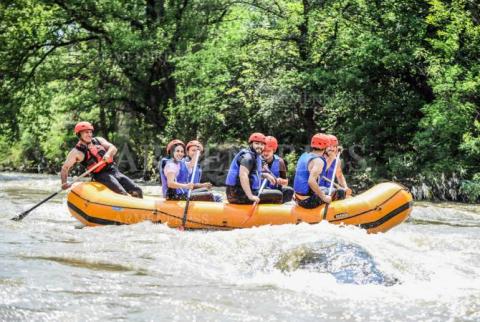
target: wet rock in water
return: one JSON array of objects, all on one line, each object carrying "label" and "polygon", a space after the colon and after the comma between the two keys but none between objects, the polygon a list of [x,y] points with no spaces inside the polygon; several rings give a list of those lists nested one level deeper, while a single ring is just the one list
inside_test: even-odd
[{"label": "wet rock in water", "polygon": [[339,242],[334,244],[324,245],[314,244],[301,246],[291,250],[281,256],[277,262],[275,267],[283,272],[292,272],[301,269],[321,273],[327,273],[332,275],[338,283],[349,284],[373,284],[389,286],[399,283],[398,279],[385,274],[378,269],[372,256],[364,249],[358,245]]},{"label": "wet rock in water", "polygon": [[292,250],[281,256],[275,267],[283,272],[291,272],[300,269],[305,268],[311,265],[318,265],[321,263],[326,261],[327,259],[326,255],[321,253],[317,253],[312,249],[306,246],[302,246]]}]

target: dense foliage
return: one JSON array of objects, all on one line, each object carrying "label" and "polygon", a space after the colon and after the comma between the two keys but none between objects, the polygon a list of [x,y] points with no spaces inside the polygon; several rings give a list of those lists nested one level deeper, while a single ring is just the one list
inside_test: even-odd
[{"label": "dense foliage", "polygon": [[[187,139],[197,137],[210,144],[241,143],[250,131],[257,130],[276,136],[281,143],[303,148],[311,134],[320,131],[336,133],[346,147],[356,146],[374,178],[416,178],[419,173],[425,178],[455,173],[464,180],[463,189],[475,189],[480,176],[480,5],[474,0],[383,0],[309,0],[297,1],[275,0],[127,0],[18,0],[0,3],[0,148],[2,165],[31,166],[41,163],[55,169],[76,140],[71,134],[74,123],[79,120],[91,120],[99,133],[119,145],[127,144],[135,155],[150,155],[138,167],[151,165],[153,147],[163,146],[172,136]],[[365,167],[353,167],[365,173]]]}]

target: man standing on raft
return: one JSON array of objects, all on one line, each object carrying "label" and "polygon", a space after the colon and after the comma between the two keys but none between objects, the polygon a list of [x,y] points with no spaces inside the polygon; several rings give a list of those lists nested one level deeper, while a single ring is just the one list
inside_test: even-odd
[{"label": "man standing on raft", "polygon": [[281,191],[270,189],[264,189],[260,195],[258,196],[262,183],[262,176],[267,179],[274,185],[276,179],[270,174],[266,173],[262,173],[262,160],[261,155],[265,146],[266,138],[262,133],[253,133],[248,139],[249,147],[242,149],[234,158],[230,166],[226,181],[226,193],[228,201],[233,204],[271,203],[281,204],[283,197]]},{"label": "man standing on raft", "polygon": [[117,153],[117,149],[114,145],[103,138],[99,137],[93,137],[94,127],[88,122],[79,122],[74,129],[74,133],[78,136],[79,140],[75,147],[70,151],[61,169],[61,181],[63,189],[68,189],[71,185],[67,181],[69,170],[76,163],[81,163],[87,170],[91,169],[101,162],[105,162],[96,168],[91,172],[93,180],[103,184],[113,191],[119,194],[126,195],[130,194],[135,197],[143,198],[143,193],[140,187],[129,178],[120,172],[113,161],[113,157]]},{"label": "man standing on raft", "polygon": [[300,207],[311,209],[318,207],[323,203],[330,203],[332,198],[324,193],[319,185],[319,181],[326,173],[327,164],[326,160],[323,156],[325,152],[326,148],[330,146],[330,138],[324,134],[315,134],[311,140],[312,151],[303,153],[299,159],[297,164],[294,182],[295,200]]}]

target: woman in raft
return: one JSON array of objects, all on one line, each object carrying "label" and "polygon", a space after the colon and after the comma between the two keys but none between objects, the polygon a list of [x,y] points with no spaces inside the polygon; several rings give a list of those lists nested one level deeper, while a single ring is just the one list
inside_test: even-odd
[{"label": "woman in raft", "polygon": [[[214,201],[219,202],[223,201],[222,195],[219,192],[211,191],[212,187],[212,183],[208,182],[201,183],[202,173],[202,168],[199,161],[197,162],[197,166],[193,180],[195,192],[209,192],[212,194]],[[187,162],[191,162],[195,157],[198,152],[200,157],[204,150],[203,145],[197,140],[192,140],[187,143],[186,148],[186,153],[187,155],[184,160]],[[192,182],[192,177],[194,173],[192,165],[192,169],[189,169],[189,175],[188,182]]]},{"label": "woman in raft", "polygon": [[[163,158],[160,163],[160,175],[161,179],[163,196],[168,200],[186,200],[188,195],[188,191],[195,188],[195,184],[193,182],[189,181],[190,175],[196,162],[196,156],[189,161],[185,161],[185,145],[181,140],[175,139],[168,144],[166,149],[167,157]],[[209,191],[200,191],[192,190],[190,197],[190,200],[203,201],[214,201],[213,194]]]}]

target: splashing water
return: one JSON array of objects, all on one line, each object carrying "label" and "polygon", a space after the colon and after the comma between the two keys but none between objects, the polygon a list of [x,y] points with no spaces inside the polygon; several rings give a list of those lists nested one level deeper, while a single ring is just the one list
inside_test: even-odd
[{"label": "splashing water", "polygon": [[328,244],[318,242],[314,244],[301,246],[283,254],[276,266],[279,270],[289,272],[301,269],[305,269],[312,272],[324,273],[331,274],[335,279],[337,283],[366,284],[376,284],[393,285],[397,280],[393,278],[388,278],[379,270],[370,254],[364,249],[358,245],[346,243],[340,240],[330,240]]},{"label": "splashing water", "polygon": [[21,222],[8,220],[58,188],[57,177],[11,174],[0,174],[0,193],[3,203],[0,219],[0,320],[116,320],[120,319],[192,321],[197,320],[220,321],[337,321],[476,321],[480,320],[480,229],[478,213],[458,208],[443,208],[430,204],[415,207],[410,220],[385,234],[369,235],[356,227],[341,227],[329,224],[269,226],[234,231],[182,232],[148,222],[127,226],[74,229],[76,221],[68,215],[63,195],[40,207]]}]

